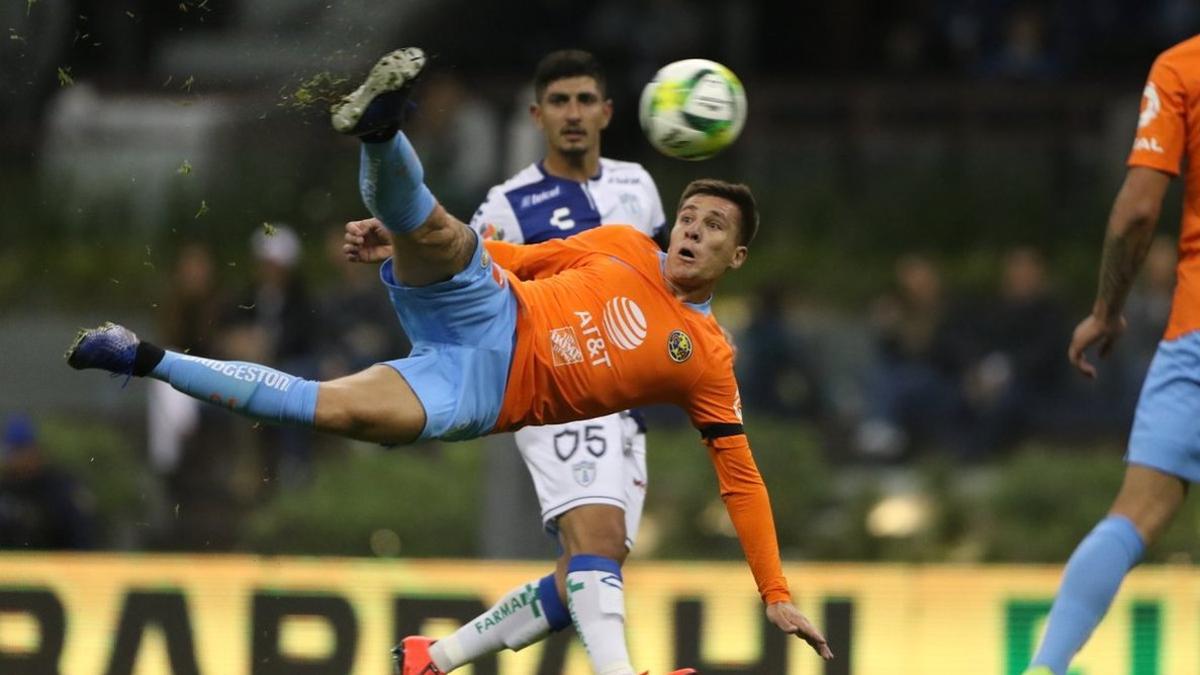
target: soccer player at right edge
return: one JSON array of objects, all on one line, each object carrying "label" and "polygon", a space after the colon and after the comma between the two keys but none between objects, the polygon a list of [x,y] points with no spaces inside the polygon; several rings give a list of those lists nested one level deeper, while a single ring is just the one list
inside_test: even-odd
[{"label": "soccer player at right edge", "polygon": [[[749,188],[713,180],[694,181],[684,190],[665,255],[649,237],[625,226],[598,227],[568,239],[522,246],[483,239],[441,207],[423,181],[423,168],[399,125],[411,82],[426,64],[422,51],[411,47],[382,57],[359,88],[333,110],[334,129],[361,138],[360,190],[366,207],[379,220],[348,224],[345,249],[350,261],[382,262],[381,277],[414,347],[409,355],[330,382],[308,381],[259,364],[203,359],[165,350],[112,323],[81,332],[66,354],[70,366],[162,380],[188,395],[255,419],[296,424],[367,441],[400,444],[431,438],[458,440],[527,426],[585,419],[651,403],[675,403],[686,410],[708,449],[723,499],[756,582],[770,623],[805,640],[825,660],[833,656],[823,635],[794,607],[782,568],[769,499],[743,428],[732,351],[708,307],[718,280],[744,263],[759,220]],[[554,620],[570,615],[597,675],[634,675],[624,638],[624,598],[618,561],[585,549],[576,552],[564,571],[565,603],[551,584],[528,589],[514,605],[535,618],[503,642],[515,650],[541,638]],[[441,671],[431,662],[415,673],[435,675]]]},{"label": "soccer player at right edge", "polygon": [[1077,547],[1066,566],[1042,643],[1026,675],[1066,675],[1071,661],[1107,611],[1125,576],[1173,519],[1184,500],[1190,483],[1200,481],[1200,331],[1200,180],[1200,126],[1196,112],[1200,102],[1200,37],[1194,37],[1163,52],[1153,64],[1145,87],[1136,138],[1128,161],[1129,169],[1111,210],[1101,258],[1098,292],[1091,313],[1076,327],[1068,352],[1069,360],[1088,378],[1097,373],[1084,352],[1095,345],[1101,357],[1106,356],[1126,325],[1121,310],[1150,244],[1171,178],[1178,175],[1185,154],[1187,162],[1177,281],[1169,323],[1143,384],[1127,449],[1127,468],[1122,486],[1108,514]]}]

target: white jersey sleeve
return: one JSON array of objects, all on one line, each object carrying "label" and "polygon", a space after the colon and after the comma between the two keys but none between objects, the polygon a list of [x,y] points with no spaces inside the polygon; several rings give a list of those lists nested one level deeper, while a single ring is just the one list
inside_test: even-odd
[{"label": "white jersey sleeve", "polygon": [[651,237],[655,237],[665,224],[664,210],[654,180],[642,165],[637,163],[601,158],[602,174],[588,183],[596,200],[602,224],[626,224]]},{"label": "white jersey sleeve", "polygon": [[519,221],[507,196],[503,185],[497,185],[490,189],[485,200],[472,216],[470,227],[486,240],[496,240],[519,244],[524,243],[524,235]]},{"label": "white jersey sleeve", "polygon": [[667,224],[664,210],[659,192],[653,179],[647,171],[639,166],[645,176],[646,202],[649,206],[648,210],[650,217],[647,224],[649,228],[645,233],[652,237],[656,237]]}]

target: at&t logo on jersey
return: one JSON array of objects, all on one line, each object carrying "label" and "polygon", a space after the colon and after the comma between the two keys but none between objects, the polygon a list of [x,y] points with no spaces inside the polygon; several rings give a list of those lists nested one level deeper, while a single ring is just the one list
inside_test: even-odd
[{"label": "at&t logo on jersey", "polygon": [[692,354],[693,350],[693,344],[691,339],[686,333],[681,330],[673,330],[668,337],[668,353],[671,359],[677,363],[682,363],[688,360]]},{"label": "at&t logo on jersey", "polygon": [[647,334],[647,324],[643,311],[633,300],[625,297],[614,297],[607,302],[604,308],[603,316],[606,332],[610,340],[619,348],[626,351],[634,350],[642,344]]},{"label": "at&t logo on jersey", "polygon": [[590,363],[594,366],[603,364],[611,368],[612,364],[605,341],[601,334],[599,327],[594,321],[590,312],[584,311],[575,311],[574,313],[578,319],[581,331],[585,339],[585,345]]}]

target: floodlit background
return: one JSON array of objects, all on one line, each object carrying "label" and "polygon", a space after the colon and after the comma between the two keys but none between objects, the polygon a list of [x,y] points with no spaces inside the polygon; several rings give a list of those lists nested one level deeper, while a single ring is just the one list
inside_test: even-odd
[{"label": "floodlit background", "polygon": [[[1089,309],[1104,223],[1132,141],[1144,79],[1155,54],[1200,30],[1200,7],[1183,0],[931,0],[821,3],[654,0],[468,2],[464,0],[6,0],[0,7],[0,421],[6,424],[0,478],[0,578],[6,561],[20,561],[24,581],[36,585],[39,560],[24,551],[54,549],[199,554],[187,580],[236,559],[215,554],[343,556],[402,566],[417,558],[550,560],[556,549],[540,531],[531,482],[508,439],[387,449],[248,422],[218,411],[179,405],[151,384],[70,371],[60,358],[77,328],[113,319],[158,342],[215,357],[262,361],[308,377],[330,378],[403,353],[407,346],[371,270],[348,267],[337,258],[341,223],[365,215],[357,195],[357,144],[330,131],[326,110],[380,55],[398,46],[419,45],[435,56],[409,132],[440,201],[465,220],[494,184],[540,156],[542,140],[527,117],[533,66],[550,49],[582,46],[606,64],[616,118],[602,141],[605,156],[642,162],[657,180],[669,216],[685,182],[708,175],[750,183],[760,200],[764,222],[747,267],[723,282],[714,312],[737,338],[739,376],[752,443],[774,500],[779,534],[795,587],[805,588],[805,562],[822,562],[818,587],[853,600],[856,586],[836,581],[840,563],[1061,563],[1115,495],[1134,400],[1169,311],[1179,207],[1178,185],[1168,196],[1157,241],[1128,306],[1129,331],[1094,384],[1070,373],[1064,353],[1072,326]],[[695,432],[673,410],[649,410],[651,488],[635,560],[738,560],[741,555]],[[658,66],[695,55],[724,62],[743,78],[752,112],[735,146],[707,163],[684,163],[656,155],[637,128],[636,96]],[[864,667],[868,645],[892,627],[866,619],[874,590],[865,588],[847,629],[854,651],[830,673],[918,672]],[[1191,508],[1147,559],[1186,564],[1200,553],[1200,514]],[[1175,655],[1161,643],[1130,638],[1086,673],[1135,672],[1134,643],[1166,673]],[[1012,648],[988,644],[983,663],[952,672],[1012,672]],[[37,650],[36,629],[6,633],[0,601],[0,650]],[[1155,625],[1165,634],[1196,624],[1198,617],[1166,604]],[[996,602],[996,632],[1016,616],[1000,585],[979,602]],[[1040,603],[1054,593],[1055,569],[1042,570],[1025,595]],[[754,598],[747,570],[734,565],[727,583]],[[752,664],[758,652],[718,651],[715,660]],[[32,494],[53,505],[54,519],[27,510]],[[361,673],[384,672],[386,662],[365,654]],[[95,558],[137,571],[143,558]],[[974,566],[985,586],[996,571]],[[665,669],[672,659],[641,652]],[[347,572],[330,589],[354,586]]]}]

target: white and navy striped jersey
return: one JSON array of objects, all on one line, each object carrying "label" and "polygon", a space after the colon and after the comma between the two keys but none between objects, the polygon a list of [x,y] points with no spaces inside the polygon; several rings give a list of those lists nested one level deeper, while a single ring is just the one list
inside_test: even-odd
[{"label": "white and navy striped jersey", "polygon": [[485,238],[515,243],[537,243],[551,239],[564,238],[606,224],[623,224],[632,226],[654,238],[666,223],[663,208],[654,180],[640,164],[601,158],[599,172],[584,183],[552,176],[545,172],[541,162],[530,165],[503,183],[490,189],[486,199],[471,218],[471,226]]}]

